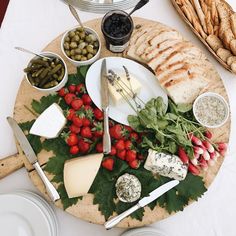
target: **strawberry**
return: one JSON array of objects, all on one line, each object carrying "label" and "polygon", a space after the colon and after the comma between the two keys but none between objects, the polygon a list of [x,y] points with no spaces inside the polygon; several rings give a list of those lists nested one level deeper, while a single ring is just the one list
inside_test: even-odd
[{"label": "strawberry", "polygon": [[115,148],[118,150],[124,150],[125,148],[125,144],[124,140],[120,139],[122,140],[118,140],[115,145]]},{"label": "strawberry", "polygon": [[184,164],[188,164],[189,162],[189,158],[185,151],[182,147],[179,147],[178,151],[178,155]]},{"label": "strawberry", "polygon": [[88,94],[83,94],[82,97],[83,103],[86,105],[91,105],[92,101],[92,100]]},{"label": "strawberry", "polygon": [[102,166],[106,169],[110,171],[112,171],[114,166],[114,160],[112,158],[108,158],[106,159],[102,162]]},{"label": "strawberry", "polygon": [[130,137],[132,141],[137,141],[139,137],[138,138],[138,134],[136,132],[132,132],[131,134],[130,132]]},{"label": "strawberry", "polygon": [[211,139],[213,135],[212,134],[208,129],[204,134],[206,138]]},{"label": "strawberry", "polygon": [[99,153],[103,153],[103,143],[98,143],[96,146],[96,151]]},{"label": "strawberry", "polygon": [[70,131],[73,133],[78,134],[80,132],[80,128],[77,126],[73,124],[72,123],[69,127]]},{"label": "strawberry", "polygon": [[111,147],[111,152],[109,153],[111,156],[115,156],[117,152],[114,146]]},{"label": "strawberry", "polygon": [[136,160],[137,156],[137,155],[136,151],[132,150],[128,150],[126,153],[126,160],[127,162],[131,162],[135,160]]},{"label": "strawberry", "polygon": [[99,109],[98,108],[94,108],[93,112],[96,119],[100,121],[104,120],[103,119],[103,112]]},{"label": "strawberry", "polygon": [[60,97],[64,97],[68,92],[68,90],[67,89],[63,87],[64,88],[61,88],[58,92],[58,94]]},{"label": "strawberry", "polygon": [[87,127],[91,125],[91,124],[90,120],[86,118],[82,118],[82,120],[83,126]]},{"label": "strawberry", "polygon": [[74,133],[69,133],[69,135],[67,135],[65,141],[66,139],[66,143],[70,146],[73,146],[77,144],[78,142],[78,138],[76,134]]},{"label": "strawberry", "polygon": [[74,115],[72,119],[73,124],[77,126],[77,127],[81,127],[83,125],[83,121],[82,120],[79,116],[75,115]]},{"label": "strawberry", "polygon": [[96,138],[97,137],[102,137],[103,135],[103,124],[101,122],[97,122],[96,124],[95,122],[93,129],[92,128],[93,134]]},{"label": "strawberry", "polygon": [[126,140],[128,141],[125,141],[125,149],[127,150],[131,150],[132,146],[132,142],[130,140]]},{"label": "strawberry", "polygon": [[80,84],[76,86],[76,91],[80,94],[81,94],[85,93],[85,89],[86,91],[85,86],[83,83]]},{"label": "strawberry", "polygon": [[83,106],[83,101],[81,99],[77,98],[78,99],[74,99],[71,103],[72,108],[77,111],[78,110]]},{"label": "strawberry", "polygon": [[113,127],[115,124],[116,123],[112,120],[109,120],[109,128]]},{"label": "strawberry", "polygon": [[195,166],[193,164],[189,163],[188,169],[189,171],[190,172],[194,175],[199,175],[200,173],[199,169]]},{"label": "strawberry", "polygon": [[116,156],[122,160],[125,160],[126,152],[126,150],[117,150]]},{"label": "strawberry", "polygon": [[117,139],[121,139],[123,136],[123,130],[121,125],[119,124],[118,124],[114,125],[114,126],[110,128],[110,133],[111,137]]},{"label": "strawberry", "polygon": [[90,147],[90,143],[87,142],[82,139],[81,138],[78,142],[78,146],[80,151],[83,153],[85,153],[89,151]]},{"label": "strawberry", "polygon": [[69,89],[70,93],[75,93],[76,91],[76,85],[73,84],[68,86],[68,91]]},{"label": "strawberry", "polygon": [[85,138],[92,138],[92,133],[90,127],[82,127],[80,133],[81,136]]},{"label": "strawberry", "polygon": [[133,129],[129,126],[125,125],[124,127],[127,131],[131,133],[132,131],[133,133]]},{"label": "strawberry", "polygon": [[79,153],[79,148],[76,144],[75,146],[71,146],[70,150],[70,154],[75,155]]},{"label": "strawberry", "polygon": [[75,114],[75,110],[74,109],[70,109],[66,111],[66,116],[67,120],[70,120],[70,122]]},{"label": "strawberry", "polygon": [[129,166],[134,169],[138,169],[140,165],[140,161],[138,160],[134,160],[130,162],[129,161]]},{"label": "strawberry", "polygon": [[139,153],[137,156],[138,159],[140,160],[144,160],[145,157],[143,157],[145,156]]},{"label": "strawberry", "polygon": [[87,111],[91,111],[93,114],[93,108],[89,105],[84,105],[84,110]]},{"label": "strawberry", "polygon": [[76,99],[76,95],[72,93],[67,93],[64,98],[66,103],[69,105],[71,104],[74,99]]}]

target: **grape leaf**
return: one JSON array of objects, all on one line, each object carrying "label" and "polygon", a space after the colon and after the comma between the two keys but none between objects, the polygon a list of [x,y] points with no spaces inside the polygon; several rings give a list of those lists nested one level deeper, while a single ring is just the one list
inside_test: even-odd
[{"label": "grape leaf", "polygon": [[41,101],[37,101],[33,99],[33,100],[31,104],[31,105],[33,109],[36,113],[40,114],[47,108],[54,103],[58,103],[59,99],[59,96],[57,94],[53,95],[51,94],[47,96],[43,96],[40,100]]},{"label": "grape leaf", "polygon": [[28,133],[32,126],[35,121],[36,120],[32,120],[32,121],[19,124],[19,125],[24,132],[26,131],[27,132],[26,136],[33,149],[36,154],[36,155],[41,152],[42,148],[42,144],[40,140],[40,137],[35,135],[33,135]]}]

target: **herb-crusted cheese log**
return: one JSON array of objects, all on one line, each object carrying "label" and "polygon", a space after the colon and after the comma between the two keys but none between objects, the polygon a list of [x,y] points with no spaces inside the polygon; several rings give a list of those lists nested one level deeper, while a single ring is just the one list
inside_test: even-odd
[{"label": "herb-crusted cheese log", "polygon": [[187,174],[188,167],[184,164],[183,163],[178,156],[165,154],[166,153],[159,153],[153,150],[149,149],[149,153],[147,159],[145,163],[144,168],[154,173],[154,174],[158,174],[167,177],[172,178],[178,180],[184,180]]}]

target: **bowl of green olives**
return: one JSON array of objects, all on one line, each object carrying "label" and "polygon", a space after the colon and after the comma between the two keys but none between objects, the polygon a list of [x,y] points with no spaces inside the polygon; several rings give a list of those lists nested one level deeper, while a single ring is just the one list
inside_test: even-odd
[{"label": "bowl of green olives", "polygon": [[49,92],[47,93],[55,92],[59,90],[63,87],[64,87],[67,82],[68,78],[67,67],[63,59],[58,54],[50,52],[44,52],[40,53],[41,57],[37,56],[33,57],[28,64],[24,71],[26,74],[27,81],[36,89],[43,92]]},{"label": "bowl of green olives", "polygon": [[101,50],[101,45],[99,37],[97,33],[92,29],[88,27],[75,27],[64,34],[61,41],[61,49],[66,58],[72,63],[76,66],[90,65],[94,62],[99,59],[100,54]]}]

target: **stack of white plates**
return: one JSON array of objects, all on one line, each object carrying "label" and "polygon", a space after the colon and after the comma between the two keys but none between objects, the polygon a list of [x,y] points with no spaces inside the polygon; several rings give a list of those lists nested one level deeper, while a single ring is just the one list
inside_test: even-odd
[{"label": "stack of white plates", "polygon": [[26,191],[17,191],[12,193],[0,195],[0,223],[1,235],[8,236],[58,236],[58,225],[56,216],[50,205],[41,197],[34,193]]},{"label": "stack of white plates", "polygon": [[84,11],[86,11],[98,13],[105,13],[111,10],[115,9],[126,10],[131,8],[135,6],[139,0],[63,0],[67,3],[68,2],[72,5]]}]

